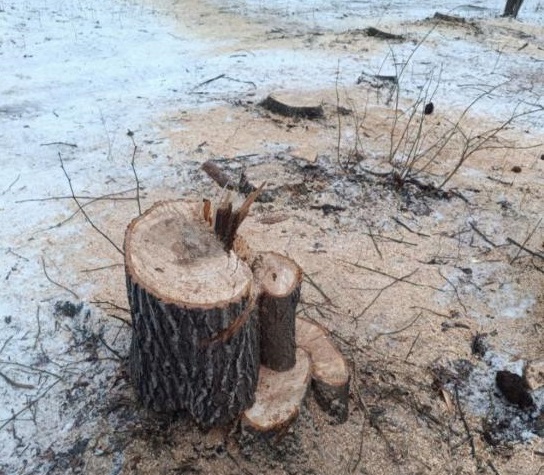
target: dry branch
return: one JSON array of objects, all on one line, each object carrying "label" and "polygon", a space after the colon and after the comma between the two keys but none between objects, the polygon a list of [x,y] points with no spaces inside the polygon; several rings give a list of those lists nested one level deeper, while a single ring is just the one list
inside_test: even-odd
[{"label": "dry branch", "polygon": [[70,176],[68,174],[64,166],[64,163],[61,155],[59,151],[58,155],[60,162],[61,167],[69,185],[73,200],[74,200],[82,214],[92,227],[114,247],[120,254],[124,255],[123,250],[118,246],[102,231],[98,228],[90,218],[77,198],[74,192]]}]

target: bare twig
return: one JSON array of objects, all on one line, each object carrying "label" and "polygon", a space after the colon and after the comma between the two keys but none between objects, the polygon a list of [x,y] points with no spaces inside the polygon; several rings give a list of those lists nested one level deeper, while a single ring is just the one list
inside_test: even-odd
[{"label": "bare twig", "polygon": [[4,342],[1,348],[0,349],[0,355],[6,347],[12,339],[13,339],[14,335],[10,335]]},{"label": "bare twig", "polygon": [[380,289],[373,299],[371,301],[354,319],[358,321],[371,307],[380,297],[384,291],[390,288],[396,284],[402,282],[406,282],[408,278],[414,275],[417,271],[417,269],[406,275],[394,280],[384,287]]},{"label": "bare twig", "polygon": [[133,132],[129,130],[127,134],[130,138],[133,144],[133,150],[131,162],[131,165],[135,180],[136,184],[136,196],[138,207],[138,211],[140,216],[142,213],[140,198],[140,183],[136,169],[135,164],[135,159],[138,148],[135,141]]},{"label": "bare twig", "polygon": [[110,346],[110,344],[109,346],[100,334],[99,336],[98,336],[101,343],[113,354],[120,360],[122,361],[126,359],[125,358],[121,356],[121,354]]},{"label": "bare twig", "polygon": [[4,360],[0,360],[0,364],[11,366],[14,366],[27,369],[27,370],[49,375],[55,377],[56,379],[64,381],[63,377],[44,369],[42,369],[16,362],[12,361]]},{"label": "bare twig", "polygon": [[391,219],[404,228],[410,232],[419,236],[426,237],[430,237],[430,235],[416,231],[412,230],[409,226],[404,223],[399,219],[393,216],[392,215]]},{"label": "bare twig", "polygon": [[131,322],[128,321],[121,317],[114,314],[107,314],[108,317],[113,318],[121,322],[129,327],[133,327],[132,326]]},{"label": "bare twig", "polygon": [[1,196],[2,196],[9,192],[11,189],[17,182],[20,178],[21,175],[19,174],[11,183],[0,195]]},{"label": "bare twig", "polygon": [[[100,201],[126,201],[135,200],[135,197],[116,197],[119,195],[127,193],[135,190],[137,188],[130,188],[122,191],[104,195],[98,196],[76,195],[75,197],[79,200],[90,200],[90,202],[84,203],[83,206],[85,206],[93,202]],[[15,201],[15,203],[35,202],[39,202],[59,200],[73,200],[75,196],[69,195],[64,196],[57,196],[41,198],[35,198],[19,200]]]},{"label": "bare twig", "polygon": [[318,292],[325,300],[327,305],[333,305],[331,300],[317,283],[310,276],[310,275],[305,272],[303,272],[303,276],[306,281],[314,288],[318,291]]},{"label": "bare twig", "polygon": [[497,245],[490,240],[483,232],[479,230],[473,222],[469,222],[470,227],[479,235],[482,239],[493,247],[497,247]]},{"label": "bare twig", "polygon": [[255,89],[257,88],[256,84],[252,81],[247,81],[241,80],[227,76],[224,73],[217,76],[202,82],[195,86],[192,90],[193,92],[205,85],[207,85],[213,82],[221,79],[225,79],[230,81],[237,82],[250,85]]},{"label": "bare twig", "polygon": [[73,148],[77,148],[79,146],[76,144],[67,142],[57,141],[58,142],[41,143],[40,146],[62,145],[68,146]]},{"label": "bare twig", "polygon": [[[33,349],[36,349],[40,336],[41,332],[40,312],[40,306],[38,305],[36,313],[37,327],[38,327],[37,332],[35,339],[34,346],[33,344]],[[42,259],[42,264],[43,262],[43,257]]]},{"label": "bare twig", "polygon": [[86,212],[75,195],[70,177],[65,169],[63,160],[61,155],[59,151],[58,155],[63,172],[68,182],[73,198],[79,209],[91,226],[115,248],[118,252],[124,256],[124,253],[121,248],[117,245],[102,231],[95,225]]},{"label": "bare twig", "polygon": [[421,334],[421,332],[418,332],[418,333],[414,339],[406,356],[404,359],[405,363],[411,355],[414,348]]},{"label": "bare twig", "polygon": [[119,264],[112,264],[104,266],[96,267],[98,268],[84,269],[80,271],[83,273],[89,273],[97,271],[105,270],[110,269],[116,267],[121,267],[125,264],[117,263]]},{"label": "bare twig", "polygon": [[457,385],[455,385],[454,388],[455,397],[460,417],[467,435],[469,443],[470,443],[471,455],[479,468],[480,463],[476,455],[476,450],[473,436],[467,421],[463,410],[460,401],[459,395],[459,391]]},{"label": "bare twig", "polygon": [[336,146],[337,150],[337,162],[341,169],[343,167],[341,161],[341,153],[340,146],[341,148],[342,126],[341,115],[339,111],[340,103],[340,99],[338,85],[340,70],[340,60],[338,60],[336,73],[335,84],[336,103],[337,123],[337,142]]},{"label": "bare twig", "polygon": [[374,339],[374,341],[383,336],[389,336],[401,333],[405,331],[411,327],[418,321],[422,314],[423,313],[419,313],[418,315],[407,324],[399,329],[386,332],[384,332],[378,333]]},{"label": "bare twig", "polygon": [[467,309],[461,299],[457,288],[453,282],[445,276],[442,273],[440,269],[438,271],[440,276],[453,288],[454,292],[459,303],[463,309],[466,315]]},{"label": "bare twig", "polygon": [[[440,288],[432,286],[433,285],[420,284],[414,281],[408,280],[403,277],[397,277],[380,270],[369,267],[361,264],[355,263],[341,259],[337,260],[341,262],[358,268],[359,268],[390,278],[397,281],[401,281],[407,283],[416,287],[430,288],[437,291],[444,292],[444,290]],[[416,269],[414,273],[418,270]]]},{"label": "bare twig", "polygon": [[525,247],[514,240],[508,237],[506,239],[509,243],[514,245],[518,247],[522,250],[535,257],[537,257],[541,259],[544,259],[544,254],[539,253],[535,251],[533,251]]},{"label": "bare twig", "polygon": [[18,411],[16,412],[1,425],[0,426],[0,431],[10,424],[10,423],[14,421],[22,414],[28,410],[31,410],[35,404],[39,402],[54,386],[58,384],[60,380],[53,382],[53,383],[37,397],[31,400],[26,404]]},{"label": "bare twig", "polygon": [[42,269],[48,281],[62,289],[68,292],[77,299],[79,300],[80,298],[76,293],[67,287],[53,280],[52,279],[48,274],[43,256],[41,256]]},{"label": "bare twig", "polygon": [[19,383],[10,378],[6,375],[4,373],[0,372],[0,377],[3,379],[14,388],[23,389],[35,389],[34,385]]},{"label": "bare twig", "polygon": [[129,313],[130,313],[130,309],[125,307],[120,306],[114,303],[115,302],[105,301],[92,301],[89,303],[97,305],[108,305],[113,308],[122,311]]},{"label": "bare twig", "polygon": [[[522,250],[525,250],[525,246],[527,243],[531,238],[540,225],[541,221],[542,223],[542,218],[540,218],[538,222],[531,232],[529,234],[524,241],[519,247],[518,251],[515,256],[511,259],[510,264],[513,264],[518,257]],[[511,242],[511,240],[508,241]]]}]

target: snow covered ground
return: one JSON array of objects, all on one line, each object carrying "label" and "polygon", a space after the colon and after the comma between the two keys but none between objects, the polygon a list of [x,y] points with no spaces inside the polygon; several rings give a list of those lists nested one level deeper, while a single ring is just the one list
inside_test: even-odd
[{"label": "snow covered ground", "polygon": [[[183,2],[131,0],[0,0],[0,279],[0,474],[41,473],[60,469],[51,453],[66,453],[76,439],[85,444],[100,430],[94,419],[95,399],[108,397],[101,390],[108,389],[119,362],[115,353],[127,354],[128,328],[110,317],[104,307],[94,303],[98,290],[115,278],[114,289],[122,288],[122,258],[111,246],[91,244],[99,238],[80,215],[59,226],[76,211],[61,163],[61,157],[77,196],[94,197],[130,190],[116,196],[127,201],[108,201],[100,210],[88,205],[89,213],[108,228],[113,240],[121,247],[124,227],[137,213],[131,164],[134,145],[127,131],[134,131],[138,176],[150,197],[178,197],[190,191],[189,168],[179,164],[186,151],[172,149],[166,136],[162,135],[165,117],[180,116],[171,128],[184,131],[184,113],[243,98],[258,98],[275,89],[323,90],[335,84],[339,63],[341,84],[353,84],[362,70],[391,74],[396,69],[388,46],[368,52],[290,48],[288,39],[272,47],[264,43],[249,53],[235,31],[222,31],[222,36],[201,35],[201,24],[211,20],[203,14],[199,23],[183,13]],[[416,97],[432,71],[442,71],[438,96],[445,97],[443,106],[465,107],[483,87],[506,83],[474,110],[480,112],[495,111],[490,116],[507,117],[521,100],[523,107],[542,106],[544,39],[519,36],[515,45],[502,44],[491,30],[492,41],[474,39],[475,33],[445,35],[436,31],[417,49],[423,33],[407,43],[390,45],[397,61],[412,60],[402,84],[407,97]],[[424,20],[437,10],[436,2],[382,1],[226,1],[207,2],[205,13],[217,9],[217,31],[226,14],[252,19],[262,32],[338,32],[371,26],[407,33],[407,21]],[[491,19],[502,13],[502,0],[482,0],[460,5],[450,0],[440,3],[440,12]],[[544,24],[544,1],[526,0],[518,20],[510,27],[520,31]],[[522,123],[534,135],[544,133],[544,114],[533,115]],[[90,269],[117,264],[97,277]],[[85,304],[81,309],[69,307],[64,301]],[[201,83],[225,75],[206,87]],[[186,8],[205,8],[189,1]]]}]

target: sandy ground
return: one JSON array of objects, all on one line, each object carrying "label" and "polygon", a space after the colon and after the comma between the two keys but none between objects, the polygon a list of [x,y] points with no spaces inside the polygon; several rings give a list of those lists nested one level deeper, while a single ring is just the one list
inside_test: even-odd
[{"label": "sandy ground", "polygon": [[[0,395],[2,402],[0,473],[178,474],[185,473],[303,474],[348,473],[371,474],[538,474],[544,466],[543,377],[533,377],[535,409],[522,411],[505,402],[495,386],[496,370],[531,371],[543,364],[544,248],[543,236],[544,126],[542,68],[544,41],[540,2],[528,2],[518,22],[499,18],[500,6],[485,3],[453,12],[469,18],[462,24],[428,20],[436,9],[423,4],[399,18],[394,6],[374,17],[351,6],[347,17],[331,2],[285,3],[151,0],[113,3],[107,14],[94,7],[76,9],[59,35],[47,22],[62,5],[35,6],[0,1],[0,19],[21,35],[2,36],[2,55],[36,62],[45,45],[74,34],[64,65],[74,65],[65,88],[48,89],[44,64],[8,74],[0,111],[7,149],[0,192],[4,284],[0,309]],[[254,249],[280,251],[296,260],[310,278],[305,279],[299,313],[327,327],[351,367],[350,418],[338,425],[309,398],[299,419],[280,440],[255,440],[236,426],[204,433],[188,422],[148,415],[138,407],[124,366],[130,337],[122,255],[88,225],[71,198],[59,154],[91,219],[120,247],[127,223],[138,213],[130,161],[133,152],[142,186],[142,208],[163,199],[218,199],[223,191],[199,169],[210,158],[235,177],[244,169],[252,184],[266,183],[273,202],[256,204],[240,231]],[[324,106],[324,117],[317,120],[285,118],[257,106],[268,93],[281,90],[297,101]],[[107,68],[116,31],[124,65],[108,80],[88,74],[76,50],[95,46],[95,68]],[[406,36],[403,40],[386,41],[366,36],[361,29],[369,25]],[[156,50],[156,37],[171,39],[164,57]],[[374,75],[400,75],[397,89]],[[443,188],[439,186],[464,156],[471,154]],[[422,106],[433,100],[434,113],[422,116]],[[104,46],[92,38],[100,25]],[[24,22],[37,22],[33,37]],[[136,152],[126,129],[135,131]],[[474,351],[476,336],[486,351]]]}]

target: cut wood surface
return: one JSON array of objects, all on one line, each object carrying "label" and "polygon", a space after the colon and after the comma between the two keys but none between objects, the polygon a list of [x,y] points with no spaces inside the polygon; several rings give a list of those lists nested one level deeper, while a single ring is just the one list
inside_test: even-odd
[{"label": "cut wood surface", "polygon": [[300,291],[302,279],[302,269],[292,260],[285,256],[272,252],[260,254],[255,260],[253,267],[256,280],[260,285],[259,308],[261,363],[266,366],[276,371],[284,371],[294,367],[296,358],[295,353],[296,348],[295,337],[295,312],[300,296]]},{"label": "cut wood surface", "polygon": [[298,118],[317,119],[323,117],[324,113],[323,107],[319,104],[309,103],[299,96],[295,96],[281,93],[275,93],[270,95],[260,103],[261,106],[274,113],[288,117]]},{"label": "cut wood surface", "polygon": [[276,433],[287,427],[298,415],[304,400],[310,380],[310,359],[306,351],[299,348],[296,352],[296,365],[288,371],[277,372],[268,368],[261,366],[256,394],[256,400],[252,407],[245,411],[242,418],[242,427],[261,433]]},{"label": "cut wood surface", "polygon": [[157,203],[142,216],[132,221],[126,232],[125,244],[126,266],[133,281],[160,297],[162,302],[197,308],[216,306],[222,302],[237,300],[249,295],[252,282],[252,272],[246,264],[240,265],[239,260],[234,253],[227,253],[211,229],[200,216],[202,203],[187,203],[175,201]]},{"label": "cut wood surface", "polygon": [[311,359],[312,382],[316,399],[323,410],[334,416],[341,422],[347,421],[348,413],[349,383],[350,379],[347,362],[330,339],[327,330],[315,323],[302,318],[296,318],[296,338],[297,346],[307,351]]},{"label": "cut wood surface", "polygon": [[248,265],[231,252],[227,252],[202,216],[201,203],[159,202],[129,225],[125,238],[125,259],[128,294],[133,323],[130,356],[130,373],[139,396],[145,406],[158,412],[174,412],[187,411],[203,426],[222,425],[231,421],[253,403],[259,368],[259,355],[256,310],[252,271]]}]

